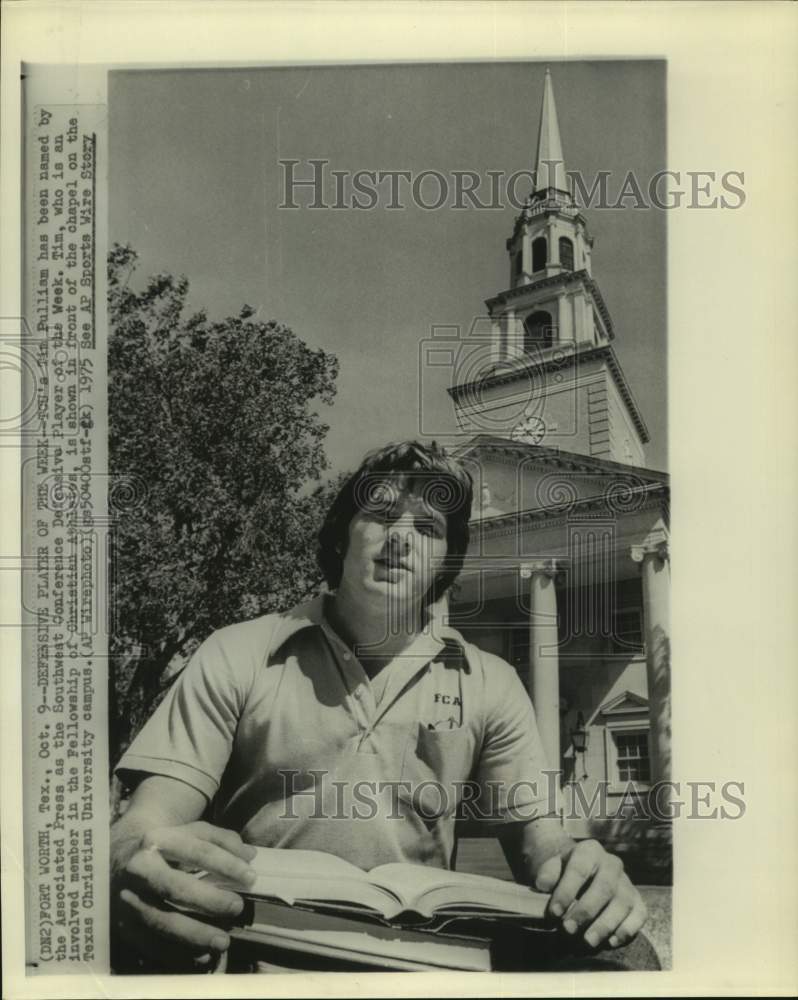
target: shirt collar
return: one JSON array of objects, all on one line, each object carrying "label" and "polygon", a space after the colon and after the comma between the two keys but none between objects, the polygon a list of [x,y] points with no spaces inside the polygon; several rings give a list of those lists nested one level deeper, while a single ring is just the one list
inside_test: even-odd
[{"label": "shirt collar", "polygon": [[[300,631],[310,627],[330,626],[325,615],[325,602],[329,595],[321,594],[311,601],[301,604],[281,615],[272,641],[272,652],[276,653],[287,641]],[[466,669],[470,671],[471,667],[468,657],[468,644],[459,631],[449,624],[441,617],[434,617],[425,631],[415,638],[409,651],[414,656],[428,654],[429,659],[437,658],[439,652],[453,645],[457,647],[457,653],[461,655]]]},{"label": "shirt collar", "polygon": [[309,627],[320,626],[324,621],[323,603],[324,595],[320,595],[311,601],[298,605],[289,611],[280,615],[278,624],[273,637],[272,646],[273,651],[277,652],[290,638],[298,632]]}]

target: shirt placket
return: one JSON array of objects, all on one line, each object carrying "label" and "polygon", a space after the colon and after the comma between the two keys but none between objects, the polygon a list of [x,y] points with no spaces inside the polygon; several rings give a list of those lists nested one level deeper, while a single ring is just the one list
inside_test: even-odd
[{"label": "shirt placket", "polygon": [[343,641],[328,626],[322,626],[324,634],[327,639],[348,693],[350,709],[359,729],[357,740],[358,750],[371,733],[377,720],[376,703],[369,679],[362,665]]},{"label": "shirt placket", "polygon": [[[415,686],[418,693],[417,700],[419,702],[421,689],[420,678],[429,671],[432,662],[440,651],[441,643],[422,634],[414,642],[407,651],[395,659],[386,669],[392,669],[393,673],[385,687],[382,698],[374,716],[373,729],[396,704]],[[413,713],[413,721],[418,720],[418,709]]]},{"label": "shirt placket", "polygon": [[392,669],[393,673],[385,687],[376,716],[375,723],[379,722],[410,689],[423,674],[429,672],[430,665],[441,651],[442,643],[428,634],[421,634],[415,639],[404,653],[400,653],[386,669]]},{"label": "shirt placket", "polygon": [[397,688],[396,684],[387,686],[378,710],[376,711],[372,729],[388,712],[416,683],[422,674],[428,671],[430,664],[429,660],[418,657],[415,664],[409,665],[411,672]]}]

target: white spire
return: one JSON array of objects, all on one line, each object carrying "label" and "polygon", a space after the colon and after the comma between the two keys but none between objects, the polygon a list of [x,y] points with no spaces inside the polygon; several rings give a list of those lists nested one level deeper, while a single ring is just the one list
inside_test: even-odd
[{"label": "white spire", "polygon": [[550,71],[547,67],[545,74],[543,99],[540,122],[535,173],[536,177],[535,192],[551,188],[566,192],[570,190],[567,181]]}]

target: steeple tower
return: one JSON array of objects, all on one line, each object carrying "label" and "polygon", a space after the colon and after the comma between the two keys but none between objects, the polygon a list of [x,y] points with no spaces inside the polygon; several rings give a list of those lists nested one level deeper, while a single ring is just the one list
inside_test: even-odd
[{"label": "steeple tower", "polygon": [[[510,283],[512,288],[529,285],[539,279],[581,270],[591,273],[591,253],[593,242],[587,231],[585,219],[579,212],[570,190],[566,173],[551,75],[547,68],[545,76],[537,147],[534,189],[516,220],[513,233],[507,244],[510,261]],[[564,335],[572,338],[569,325],[553,321]]]},{"label": "steeple tower", "polygon": [[491,323],[493,368],[478,383],[462,383],[450,389],[462,429],[502,428],[503,436],[589,455],[637,465],[644,464],[643,446],[649,435],[611,345],[615,333],[608,309],[592,274],[593,239],[568,185],[551,73],[545,72],[537,147],[534,189],[524,203],[505,246],[509,257],[509,287],[486,301]]}]

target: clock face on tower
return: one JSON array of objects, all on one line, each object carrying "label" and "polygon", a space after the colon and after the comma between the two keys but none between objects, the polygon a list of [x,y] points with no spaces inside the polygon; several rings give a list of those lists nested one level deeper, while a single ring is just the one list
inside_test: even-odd
[{"label": "clock face on tower", "polygon": [[545,422],[539,417],[535,416],[527,416],[522,419],[513,429],[511,433],[511,439],[517,441],[522,441],[534,444],[539,444],[542,440],[545,434],[546,428]]}]

